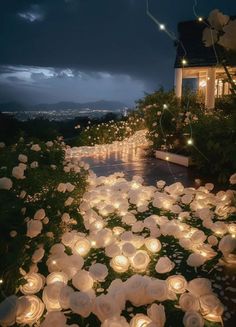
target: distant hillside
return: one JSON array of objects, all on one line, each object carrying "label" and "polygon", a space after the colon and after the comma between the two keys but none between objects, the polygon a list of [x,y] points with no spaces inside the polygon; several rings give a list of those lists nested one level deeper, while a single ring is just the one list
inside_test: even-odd
[{"label": "distant hillside", "polygon": [[72,110],[89,108],[92,109],[102,109],[106,110],[115,111],[123,108],[127,106],[125,104],[118,101],[112,101],[100,100],[102,101],[90,102],[83,103],[69,102],[62,102],[50,104],[25,105],[16,102],[0,103],[0,111],[10,112],[21,111],[36,110],[34,111],[42,110],[46,111],[59,110],[65,110],[74,109]]}]

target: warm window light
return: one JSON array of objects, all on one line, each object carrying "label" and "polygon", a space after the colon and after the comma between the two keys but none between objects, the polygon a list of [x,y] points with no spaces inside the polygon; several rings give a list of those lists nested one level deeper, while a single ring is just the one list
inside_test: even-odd
[{"label": "warm window light", "polygon": [[190,138],[187,142],[188,145],[193,145],[193,140],[191,139]]},{"label": "warm window light", "polygon": [[160,24],[159,26],[160,30],[165,30],[165,25],[164,24]]},{"label": "warm window light", "polygon": [[202,80],[199,84],[200,87],[202,88],[206,87],[206,83],[207,84],[205,80]]}]

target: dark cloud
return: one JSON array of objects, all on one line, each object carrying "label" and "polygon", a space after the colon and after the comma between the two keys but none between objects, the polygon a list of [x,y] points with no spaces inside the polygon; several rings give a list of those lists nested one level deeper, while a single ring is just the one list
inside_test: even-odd
[{"label": "dark cloud", "polygon": [[[2,0],[0,4],[0,42],[1,46],[0,65],[7,66],[51,67],[55,70],[53,77],[68,82],[69,69],[72,73],[71,79],[77,80],[80,73],[83,78],[91,81],[92,77],[102,79],[105,86],[107,79],[100,73],[107,73],[121,82],[120,76],[127,76],[135,83],[143,86],[144,91],[152,90],[162,85],[171,87],[173,83],[173,67],[175,52],[173,41],[165,33],[160,31],[146,15],[145,9],[146,1],[142,0],[20,0]],[[194,19],[193,8],[194,0],[178,0],[178,4],[172,0],[160,1],[150,0],[150,9],[160,22],[175,33],[178,21]],[[236,2],[231,0],[207,0],[209,1],[199,0],[196,8],[200,15],[207,15],[213,8],[218,8],[228,14],[236,14]],[[34,79],[42,79],[43,75],[37,76],[33,75]],[[95,90],[90,97],[95,97]],[[25,17],[19,17],[24,13]]]}]

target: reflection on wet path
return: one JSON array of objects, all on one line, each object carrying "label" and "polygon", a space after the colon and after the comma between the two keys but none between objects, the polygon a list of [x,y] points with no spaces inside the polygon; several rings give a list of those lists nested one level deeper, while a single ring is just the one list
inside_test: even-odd
[{"label": "reflection on wet path", "polygon": [[91,169],[99,176],[107,176],[117,171],[124,172],[126,178],[130,179],[133,175],[138,175],[142,176],[146,185],[155,185],[157,180],[165,180],[169,184],[179,181],[183,183],[186,186],[196,186],[194,181],[197,176],[191,171],[193,170],[187,168],[154,158],[147,157],[145,156],[146,152],[141,148],[135,148],[131,149],[127,149],[109,152],[91,157],[82,158],[84,161],[90,164]]}]

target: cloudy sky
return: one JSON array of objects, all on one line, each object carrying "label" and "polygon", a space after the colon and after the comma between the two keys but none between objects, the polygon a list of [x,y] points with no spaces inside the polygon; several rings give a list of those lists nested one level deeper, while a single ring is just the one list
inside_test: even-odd
[{"label": "cloudy sky", "polygon": [[[0,0],[0,102],[15,101],[26,103],[51,103],[61,101],[75,101],[82,102],[100,100],[117,100],[131,105],[146,92],[151,92],[162,85],[167,88],[173,87],[173,68],[175,53],[173,42],[166,33],[160,30],[146,15],[146,0]],[[176,26],[179,21],[194,19],[193,5],[200,16],[207,16],[211,10],[217,8],[227,14],[236,15],[236,0],[149,0],[150,10],[154,16],[170,30],[176,33]]]}]

